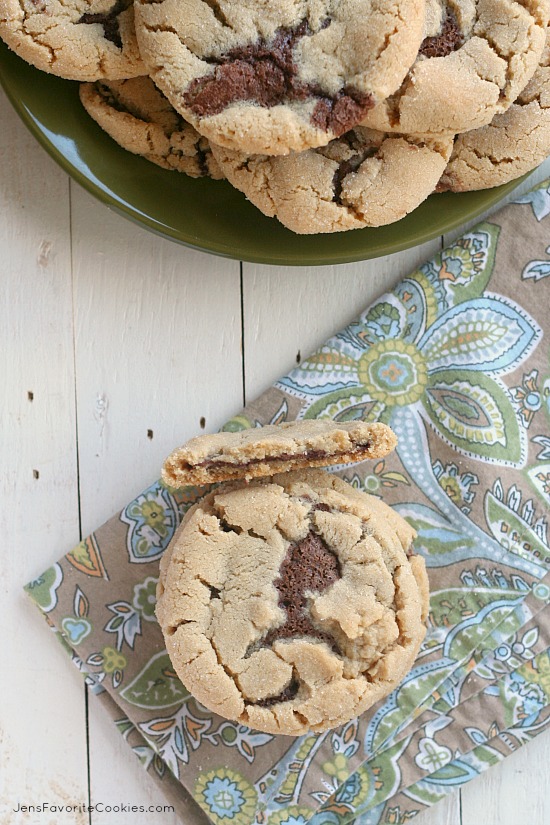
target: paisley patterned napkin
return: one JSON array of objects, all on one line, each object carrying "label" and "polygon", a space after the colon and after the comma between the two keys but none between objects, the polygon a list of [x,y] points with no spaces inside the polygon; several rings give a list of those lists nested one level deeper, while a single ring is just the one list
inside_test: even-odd
[{"label": "paisley patterned napkin", "polygon": [[144,765],[154,774],[187,822],[244,825],[326,825],[400,823],[496,762],[550,724],[550,553],[546,517],[550,496],[550,370],[545,332],[550,294],[550,263],[546,233],[550,228],[550,184],[548,180],[465,235],[364,311],[360,317],[225,425],[232,430],[298,418],[371,419],[388,421],[400,438],[396,453],[382,461],[336,468],[341,477],[372,494],[384,496],[417,530],[416,550],[425,556],[430,578],[431,604],[427,636],[412,671],[397,690],[361,717],[336,730],[297,739],[260,733],[219,718],[199,705],[174,675],[153,614],[158,562],[185,510],[202,491],[189,487],[175,494],[157,482],[26,588]]}]

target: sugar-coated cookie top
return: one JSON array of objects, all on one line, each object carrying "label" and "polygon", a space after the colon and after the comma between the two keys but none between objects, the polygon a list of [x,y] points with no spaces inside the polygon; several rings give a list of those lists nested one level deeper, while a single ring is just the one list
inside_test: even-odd
[{"label": "sugar-coated cookie top", "polygon": [[509,107],[534,74],[544,48],[546,27],[550,12],[550,0],[427,0],[425,36],[414,64],[397,93],[374,107],[365,116],[364,124],[374,129],[411,134],[454,134],[475,129],[490,122],[495,115],[504,111]]},{"label": "sugar-coated cookie top", "polygon": [[145,73],[135,34],[133,0],[0,0],[0,37],[22,58],[43,71],[69,79],[85,81],[128,78]]},{"label": "sugar-coated cookie top", "polygon": [[248,197],[264,214],[274,217],[294,232],[302,234],[343,231],[370,226],[379,226],[401,219],[432,193],[450,156],[453,143],[451,136],[430,138],[389,134],[358,126],[323,147],[285,156],[247,155],[218,146],[212,146],[215,157],[228,180]]},{"label": "sugar-coated cookie top", "polygon": [[93,119],[123,148],[135,154],[140,155],[166,169],[180,171],[192,177],[209,176],[215,178],[224,177],[213,157],[207,139],[200,135],[171,105],[167,99],[147,75],[124,80],[108,81],[81,84],[79,92],[82,104]]},{"label": "sugar-coated cookie top", "polygon": [[543,162],[550,153],[550,45],[548,28],[546,46],[535,74],[509,109],[498,115],[486,126],[457,136],[451,158],[437,187],[438,191],[469,191],[498,186],[513,180],[530,171]]},{"label": "sugar-coated cookie top", "polygon": [[280,475],[268,480],[224,485],[190,508],[161,562],[157,614],[169,653],[179,677],[200,702],[221,715],[260,730],[293,735],[322,730],[344,723],[362,712],[391,691],[410,669],[425,633],[423,621],[427,612],[428,586],[423,561],[411,551],[414,532],[403,519],[380,500],[359,491],[337,477],[316,469]]},{"label": "sugar-coated cookie top", "polygon": [[154,3],[136,0],[136,22],[141,51],[152,77],[178,110],[203,134],[216,143],[251,153],[285,154],[324,144],[360,122],[368,109],[398,88],[417,52],[423,33],[425,0],[243,0],[162,0]]}]

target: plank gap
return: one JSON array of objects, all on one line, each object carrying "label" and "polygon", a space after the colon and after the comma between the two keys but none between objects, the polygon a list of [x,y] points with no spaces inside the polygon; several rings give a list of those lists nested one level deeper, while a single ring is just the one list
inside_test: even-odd
[{"label": "plank gap", "polygon": [[245,328],[244,305],[243,261],[239,261],[240,285],[241,323],[241,344],[242,366],[242,386],[243,406],[246,406],[246,380],[245,357]]},{"label": "plank gap", "polygon": [[71,179],[68,178],[69,229],[70,264],[71,280],[72,333],[73,363],[75,428],[74,433],[76,448],[76,491],[78,507],[78,525],[79,541],[82,541],[82,519],[81,486],[80,451],[79,438],[79,422],[78,389],[76,329],[75,292],[75,269],[74,254],[73,221],[72,184]]},{"label": "plank gap", "polygon": [[88,813],[88,825],[92,825],[92,810],[91,787],[91,768],[90,745],[89,712],[89,687],[84,683],[85,724],[86,744],[87,778]]}]

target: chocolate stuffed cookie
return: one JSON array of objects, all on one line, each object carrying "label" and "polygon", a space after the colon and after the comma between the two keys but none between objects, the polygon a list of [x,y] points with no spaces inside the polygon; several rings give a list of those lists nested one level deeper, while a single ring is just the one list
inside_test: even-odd
[{"label": "chocolate stuffed cookie", "polygon": [[495,117],[488,126],[457,136],[450,161],[437,187],[438,191],[461,191],[478,190],[503,184],[532,170],[550,154],[550,45],[547,32],[547,44],[536,73],[517,99],[507,111]]},{"label": "chocolate stuffed cookie", "polygon": [[428,0],[424,38],[417,59],[398,92],[367,113],[364,124],[375,129],[413,134],[438,134],[464,132],[488,124],[495,115],[506,110],[516,98],[535,72],[544,47],[549,8],[546,0]]},{"label": "chocolate stuffed cookie", "polygon": [[387,505],[323,471],[309,470],[282,474],[248,484],[237,482],[216,489],[189,510],[161,562],[157,614],[171,660],[181,680],[200,702],[218,714],[263,731],[293,735],[330,728],[357,716],[391,691],[411,668],[425,634],[424,620],[428,604],[428,586],[423,560],[412,552],[413,529]]},{"label": "chocolate stuffed cookie", "polygon": [[371,423],[358,421],[340,423],[329,420],[303,420],[249,429],[238,432],[223,432],[195,437],[177,449],[166,459],[163,469],[163,481],[170,486],[201,485],[236,479],[250,479],[301,468],[320,467],[383,457],[394,449],[397,439],[391,428],[380,422]]},{"label": "chocolate stuffed cookie", "polygon": [[166,169],[180,171],[192,177],[209,176],[215,178],[224,177],[212,155],[208,141],[179,115],[149,77],[144,76],[126,80],[89,83],[80,85],[80,98],[83,105],[92,118],[124,149],[141,156]]},{"label": "chocolate stuffed cookie", "polygon": [[261,155],[249,156],[212,144],[212,150],[224,174],[235,187],[240,190],[265,214],[278,220],[296,233],[326,233],[387,224],[399,220],[418,206],[434,189],[449,159],[453,144],[451,136],[434,137],[408,136],[384,133],[361,127],[356,127],[340,137],[333,140],[326,146],[280,157]]},{"label": "chocolate stuffed cookie", "polygon": [[200,132],[214,142],[250,153],[283,154],[325,144],[361,121],[368,109],[397,89],[415,57],[422,38],[425,0],[270,0],[138,0],[136,4],[136,23],[141,51],[153,79],[174,105]]},{"label": "chocolate stuffed cookie", "polygon": [[133,0],[0,0],[0,37],[21,57],[41,70],[69,79],[85,81],[92,81],[103,78],[112,79],[127,78],[146,73],[141,59],[135,34]]}]

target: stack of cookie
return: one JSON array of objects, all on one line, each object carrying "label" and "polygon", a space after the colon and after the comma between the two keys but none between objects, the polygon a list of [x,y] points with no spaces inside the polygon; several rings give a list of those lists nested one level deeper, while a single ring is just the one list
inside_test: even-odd
[{"label": "stack of cookie", "polygon": [[161,561],[156,612],[174,668],[185,685],[205,706],[221,715],[266,732],[296,735],[344,724],[390,693],[410,670],[423,639],[428,608],[428,585],[424,562],[412,549],[413,531],[402,518],[380,500],[359,491],[336,476],[314,468],[387,455],[397,439],[387,425],[359,422],[339,423],[318,420],[198,437],[173,453],[164,465],[164,480],[172,486],[224,482],[189,509]]},{"label": "stack of cookie", "polygon": [[134,0],[21,0],[0,0],[0,36],[22,56],[41,69],[84,82],[80,97],[89,114],[122,146],[163,166],[197,176],[225,177],[263,212],[298,233],[332,232],[391,223],[415,209],[432,191],[481,189],[504,183],[532,169],[550,153],[550,49],[545,46],[550,0],[341,0]]}]

